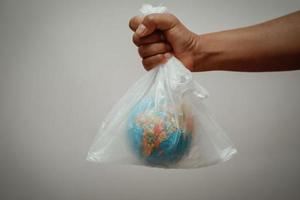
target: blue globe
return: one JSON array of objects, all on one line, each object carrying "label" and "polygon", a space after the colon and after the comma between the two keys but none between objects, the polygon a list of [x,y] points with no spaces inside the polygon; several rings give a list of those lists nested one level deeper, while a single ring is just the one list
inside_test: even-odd
[{"label": "blue globe", "polygon": [[153,165],[159,165],[166,166],[178,162],[188,150],[192,139],[192,131],[188,129],[184,125],[184,120],[186,120],[168,106],[168,104],[163,101],[159,103],[162,105],[155,105],[154,101],[150,98],[145,98],[136,104],[129,115],[128,122],[128,136],[131,147],[137,156],[148,164]]}]

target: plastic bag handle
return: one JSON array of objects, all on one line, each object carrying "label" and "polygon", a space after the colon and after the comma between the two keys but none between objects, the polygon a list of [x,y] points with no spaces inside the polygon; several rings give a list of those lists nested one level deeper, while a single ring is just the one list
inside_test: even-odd
[{"label": "plastic bag handle", "polygon": [[166,12],[167,8],[163,6],[153,6],[149,4],[145,4],[141,7],[140,12],[144,15],[148,15],[154,13],[162,13]]}]

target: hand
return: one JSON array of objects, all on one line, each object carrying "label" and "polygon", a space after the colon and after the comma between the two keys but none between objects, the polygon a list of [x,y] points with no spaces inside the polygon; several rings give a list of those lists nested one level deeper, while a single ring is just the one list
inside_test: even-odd
[{"label": "hand", "polygon": [[187,29],[174,15],[167,13],[163,13],[161,14],[151,14],[144,17],[138,16],[132,18],[129,23],[129,27],[134,31],[133,37],[133,41],[138,48],[139,55],[141,56],[143,60],[142,62],[146,70],[149,70],[158,65],[165,62],[173,55],[179,59],[190,71],[194,71],[195,59],[195,55],[198,48],[198,35],[195,34]]}]

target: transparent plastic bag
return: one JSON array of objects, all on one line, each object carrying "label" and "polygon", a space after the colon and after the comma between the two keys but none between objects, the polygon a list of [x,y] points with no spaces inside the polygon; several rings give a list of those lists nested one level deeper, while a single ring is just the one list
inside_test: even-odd
[{"label": "transparent plastic bag", "polygon": [[[194,168],[206,166],[230,159],[237,152],[230,140],[214,120],[203,103],[203,101],[208,95],[207,91],[196,82],[192,80],[192,75],[176,57],[172,56],[166,63],[158,66],[150,71],[134,84],[113,108],[107,116],[102,125],[88,153],[87,160],[97,162],[141,165],[168,168]],[[149,5],[144,5],[141,10],[145,14],[166,11],[165,7],[153,7]]]}]

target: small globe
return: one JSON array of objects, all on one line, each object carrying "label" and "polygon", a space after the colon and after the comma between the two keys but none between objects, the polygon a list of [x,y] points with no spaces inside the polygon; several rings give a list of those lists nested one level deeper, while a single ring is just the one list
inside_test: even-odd
[{"label": "small globe", "polygon": [[159,105],[155,104],[151,98],[145,98],[136,105],[132,110],[129,116],[128,123],[128,136],[131,147],[138,157],[147,163],[153,165],[163,165],[167,166],[171,164],[179,161],[188,150],[191,142],[192,136],[191,118],[186,117],[186,116],[182,110],[173,109],[177,107],[164,101],[160,101]]}]

